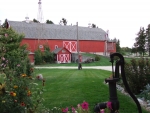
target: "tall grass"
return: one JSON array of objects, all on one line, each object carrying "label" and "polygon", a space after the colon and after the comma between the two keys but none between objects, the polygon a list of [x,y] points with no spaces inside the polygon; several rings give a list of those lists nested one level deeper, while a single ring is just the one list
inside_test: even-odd
[{"label": "tall grass", "polygon": [[[107,78],[111,75],[110,71],[101,70],[87,69],[80,70],[74,69],[68,70],[70,69],[37,69],[39,70],[35,70],[35,74],[43,74],[45,81],[46,79],[45,86],[45,90],[43,94],[44,101],[44,105],[48,108],[50,109],[54,107],[61,107],[59,108],[66,107],[76,106],[76,105],[83,102],[83,101],[87,101],[89,103],[91,112],[93,112],[93,107],[94,107],[96,103],[109,101],[109,90],[108,85],[104,83],[105,78]],[[120,110],[119,108],[120,113],[138,113],[137,108],[135,104],[131,98],[122,94],[118,91],[118,98],[120,102]],[[143,109],[143,113],[149,113],[144,110]],[[40,84],[42,83],[38,81],[36,81]]]}]

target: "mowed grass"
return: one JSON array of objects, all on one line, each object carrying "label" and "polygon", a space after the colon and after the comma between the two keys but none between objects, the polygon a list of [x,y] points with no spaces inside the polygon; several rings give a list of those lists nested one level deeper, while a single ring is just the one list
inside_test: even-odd
[{"label": "mowed grass", "polygon": [[[82,66],[111,66],[112,65],[110,61],[110,58],[105,56],[100,56],[100,61],[96,61],[89,63],[83,63],[82,61]],[[45,67],[50,67],[65,66],[76,66],[77,68],[78,64],[79,63],[64,63],[60,64],[54,63],[47,63],[40,65],[36,65],[38,68],[38,66],[42,67],[47,66]],[[124,58],[125,62],[129,62],[134,58],[125,58],[127,57]],[[92,58],[94,58],[94,55],[92,54],[87,54],[93,56]],[[136,57],[133,59],[138,59],[140,58],[136,58]]]},{"label": "mowed grass", "polygon": [[[41,74],[43,75],[45,80],[46,80],[45,85],[45,90],[43,94],[44,101],[43,105],[50,109],[54,107],[59,107],[61,108],[74,106],[75,108],[77,104],[81,103],[84,101],[88,102],[91,112],[93,112],[93,108],[95,104],[101,102],[105,102],[109,100],[109,89],[108,85],[104,83],[105,78],[107,78],[111,75],[110,71],[91,69],[85,69],[81,70],[73,69],[37,69],[36,71],[35,69],[35,74]],[[118,98],[120,102],[120,110],[119,108],[120,113],[138,113],[137,108],[135,104],[131,98],[122,94],[118,91]],[[41,81],[36,81],[39,83],[38,84],[42,85]],[[149,113],[144,110],[143,109],[143,113]]]},{"label": "mowed grass", "polygon": [[[111,66],[110,59],[109,57],[101,56],[100,57],[100,61],[96,61],[89,63],[82,63],[82,66]],[[38,66],[45,66],[49,67],[50,65],[50,67],[63,66],[78,66],[78,63],[64,63],[60,64],[54,63],[47,63],[40,65],[35,65]]]}]

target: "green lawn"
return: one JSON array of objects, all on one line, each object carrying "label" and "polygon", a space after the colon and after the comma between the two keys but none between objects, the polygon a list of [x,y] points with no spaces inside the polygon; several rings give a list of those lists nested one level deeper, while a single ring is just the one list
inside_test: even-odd
[{"label": "green lawn", "polygon": [[[96,61],[91,63],[82,63],[82,66],[109,66],[112,64],[108,61],[110,61],[110,58],[109,57],[101,56],[100,57],[100,61]],[[52,64],[48,63],[47,64],[39,65],[42,66],[52,66],[50,67],[59,66],[78,66],[78,63],[66,63],[62,64],[50,63]],[[38,66],[38,65],[37,64],[37,66]]]},{"label": "green lawn", "polygon": [[[111,66],[112,65],[110,61],[110,58],[105,56],[100,56],[100,61],[96,61],[89,63],[82,63],[82,66]],[[41,66],[53,67],[58,66],[78,66],[78,63],[66,63],[62,64],[50,63],[52,64],[48,63],[46,64],[44,64],[40,65]],[[133,58],[124,58],[126,62],[131,62],[129,61]],[[92,56],[90,57],[94,58],[94,54],[83,54],[85,55]],[[134,59],[140,59],[138,58],[134,57],[136,58]],[[38,65],[35,66],[40,66]]]},{"label": "green lawn", "polygon": [[[60,108],[64,107],[68,107],[72,106],[77,107],[75,106],[79,103],[82,103],[83,101],[87,101],[89,104],[91,112],[93,112],[93,107],[94,107],[96,103],[103,102],[105,102],[109,100],[109,96],[108,85],[104,83],[104,79],[109,77],[111,75],[111,71],[88,69],[79,70],[75,69],[37,69],[39,70],[35,70],[35,74],[43,74],[44,77],[46,81],[45,84],[45,90],[43,94],[44,100],[45,98],[44,104],[47,108],[60,107]],[[137,108],[135,104],[130,97],[124,95],[119,92],[118,93],[118,98],[120,102],[120,113],[137,113]],[[36,81],[40,84],[43,84],[39,81]],[[143,113],[149,113],[147,112],[143,110]]]}]

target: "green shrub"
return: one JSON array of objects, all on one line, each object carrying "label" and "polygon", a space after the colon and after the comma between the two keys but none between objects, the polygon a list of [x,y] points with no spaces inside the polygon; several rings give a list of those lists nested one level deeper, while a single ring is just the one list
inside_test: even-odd
[{"label": "green shrub", "polygon": [[49,63],[55,62],[54,61],[54,55],[50,50],[49,46],[47,45],[45,45],[44,48],[43,58],[44,62]]},{"label": "green shrub", "polygon": [[20,45],[20,43],[24,36],[16,33],[15,31],[10,28],[11,29],[0,28],[0,65],[1,63],[0,70],[0,113],[32,113],[41,113],[38,111],[41,111],[40,106],[42,107],[41,103],[42,99],[41,95],[43,88],[42,86],[42,89],[36,89],[38,88],[36,84],[35,85],[35,80],[36,80],[33,73],[33,68],[29,61],[27,49],[25,45]]},{"label": "green shrub", "polygon": [[144,88],[148,83],[149,81],[150,83],[150,63],[148,59],[141,58],[137,60],[133,59],[129,62],[131,63],[125,63],[125,73],[129,86],[131,90],[134,94],[139,94]]},{"label": "green shrub", "polygon": [[35,61],[35,65],[39,65],[43,63],[43,57],[42,53],[40,49],[39,49],[35,51],[34,59]]},{"label": "green shrub", "polygon": [[100,61],[100,56],[99,55],[95,55],[95,61]]},{"label": "green shrub", "polygon": [[150,84],[147,84],[145,87],[144,91],[143,89],[142,91],[138,96],[138,97],[143,98],[143,96],[145,100],[150,100]]}]

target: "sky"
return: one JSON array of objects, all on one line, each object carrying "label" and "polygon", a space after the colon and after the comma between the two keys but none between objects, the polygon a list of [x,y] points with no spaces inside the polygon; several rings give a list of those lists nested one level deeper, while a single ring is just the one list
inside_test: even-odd
[{"label": "sky", "polygon": [[[94,24],[105,31],[109,30],[109,36],[110,40],[115,38],[120,40],[120,46],[123,47],[127,47],[132,48],[138,33],[141,27],[147,28],[148,24],[150,24],[150,0],[41,0],[42,4],[42,9],[44,21],[48,20],[48,19],[54,22],[54,24],[59,24],[60,20],[64,18],[68,21],[67,25],[75,25],[78,21],[78,25],[84,27],[88,27],[88,23]],[[38,9],[38,1],[40,0],[0,0],[0,19],[2,24],[7,17],[8,20],[15,21],[21,21],[25,20],[25,17],[28,16],[30,20],[37,19]]]}]

